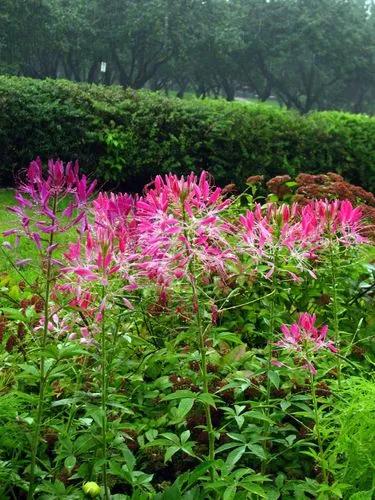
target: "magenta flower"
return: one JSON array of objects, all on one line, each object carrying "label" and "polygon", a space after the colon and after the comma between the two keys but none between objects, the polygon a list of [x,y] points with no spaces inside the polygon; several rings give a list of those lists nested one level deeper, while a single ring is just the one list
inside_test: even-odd
[{"label": "magenta flower", "polygon": [[333,352],[338,352],[332,341],[326,341],[326,337],[328,332],[328,326],[324,325],[319,329],[315,327],[316,319],[316,315],[311,315],[308,313],[301,313],[299,316],[298,321],[289,326],[283,324],[281,328],[284,338],[276,344],[282,347],[298,351],[302,351],[305,347],[306,344],[314,350],[319,350],[323,348],[327,348]]},{"label": "magenta flower", "polygon": [[308,369],[313,373],[316,373],[315,367],[310,360],[314,353],[322,349],[327,349],[336,354],[338,351],[333,342],[326,339],[328,331],[328,326],[324,325],[319,328],[315,327],[316,319],[316,315],[311,315],[306,312],[300,314],[297,322],[289,326],[284,324],[280,327],[283,334],[283,339],[277,342],[276,345],[288,350],[295,351],[300,354],[305,363],[304,367]]},{"label": "magenta flower", "polygon": [[199,178],[191,173],[186,179],[170,174],[163,178],[158,176],[151,186],[146,187],[145,195],[136,201],[136,214],[138,225],[138,248],[143,257],[139,264],[139,268],[143,276],[163,287],[169,287],[175,280],[188,279],[192,272],[206,276],[219,275],[222,280],[226,279],[229,262],[236,262],[236,257],[227,237],[233,233],[233,227],[221,216],[231,201],[223,199],[221,189],[212,187],[207,179],[207,173],[203,171]]},{"label": "magenta flower", "polygon": [[[83,231],[87,226],[85,206],[95,187],[95,181],[88,185],[85,175],[80,177],[78,163],[65,165],[60,161],[49,161],[47,172],[43,172],[41,161],[39,158],[29,165],[26,176],[26,182],[21,183],[15,196],[17,205],[8,209],[17,215],[20,221],[20,229],[11,229],[5,232],[5,236],[14,235],[18,236],[25,235],[41,250],[44,243],[48,241],[51,234],[61,233],[65,232],[74,226],[80,225]],[[57,245],[47,247],[47,253],[52,253]]]},{"label": "magenta flower", "polygon": [[349,200],[337,200],[333,201],[321,200],[310,202],[304,209],[305,217],[310,219],[316,221],[320,237],[320,242],[323,247],[333,238],[338,242],[346,246],[355,245],[366,242],[366,239],[362,236],[364,227],[362,212],[360,207],[354,208]]},{"label": "magenta flower", "polygon": [[277,255],[278,270],[284,269],[294,282],[301,278],[295,273],[309,272],[314,278],[315,276],[309,268],[318,236],[317,231],[318,227],[317,220],[304,212],[298,204],[278,206],[274,204],[268,204],[263,207],[257,203],[254,209],[239,217],[244,243],[243,249],[246,254],[250,255],[255,265],[266,265],[268,269],[265,274],[265,278],[270,278],[275,270],[275,260]]},{"label": "magenta flower", "polygon": [[[91,214],[93,219],[86,232],[84,237],[69,245],[68,251],[64,254],[65,264],[62,270],[64,274],[64,282],[58,289],[70,297],[70,306],[85,312],[91,318],[96,310],[95,321],[100,322],[105,308],[116,298],[122,301],[127,308],[132,308],[131,302],[122,296],[126,292],[138,289],[136,263],[140,257],[136,252],[137,240],[137,224],[134,217],[134,200],[130,195],[114,194],[109,195],[101,193],[93,203]],[[103,301],[100,290],[97,285],[105,286],[105,300]]]}]

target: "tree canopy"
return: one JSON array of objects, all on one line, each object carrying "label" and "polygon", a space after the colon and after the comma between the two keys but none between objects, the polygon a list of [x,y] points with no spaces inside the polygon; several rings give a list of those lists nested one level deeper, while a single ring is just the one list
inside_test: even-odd
[{"label": "tree canopy", "polygon": [[[272,97],[284,105],[304,113],[314,109],[328,109],[332,108],[371,113],[375,111],[375,1],[361,0],[2,0],[0,7],[0,72],[39,78],[65,78],[76,81],[98,82],[107,84],[116,83],[127,87],[175,90],[181,98],[188,88],[200,97],[222,95],[231,101],[240,91],[264,101]],[[107,72],[100,73],[100,61],[107,62]]]}]

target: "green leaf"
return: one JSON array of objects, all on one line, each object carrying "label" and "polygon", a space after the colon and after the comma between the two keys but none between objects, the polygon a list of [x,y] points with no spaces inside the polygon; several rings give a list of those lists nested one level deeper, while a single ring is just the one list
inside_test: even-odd
[{"label": "green leaf", "polygon": [[216,408],[215,404],[215,400],[214,398],[211,394],[205,393],[201,393],[197,398],[197,400],[201,402],[209,405]]},{"label": "green leaf", "polygon": [[291,406],[291,402],[290,401],[286,401],[284,400],[280,402],[280,406],[281,408],[284,412]]},{"label": "green leaf", "polygon": [[227,458],[226,461],[226,465],[231,468],[239,461],[246,450],[246,445],[244,445],[237,448],[236,448],[229,453]]},{"label": "green leaf", "polygon": [[121,466],[118,462],[114,461],[110,461],[109,465],[109,469],[110,473],[114,476],[120,477],[124,477],[124,472]]},{"label": "green leaf", "polygon": [[249,492],[257,495],[261,497],[262,498],[266,498],[267,500],[267,494],[263,488],[257,484],[251,483],[253,482],[246,482],[248,481],[241,483],[241,486]]},{"label": "green leaf", "polygon": [[226,450],[237,447],[238,446],[238,442],[229,442],[231,443],[226,443],[222,445],[215,450],[215,454],[219,453]]},{"label": "green leaf", "polygon": [[14,320],[25,321],[26,318],[25,317],[22,312],[17,309],[5,307],[2,307],[1,310],[4,315],[8,318]]},{"label": "green leaf", "polygon": [[205,474],[212,466],[212,462],[206,461],[196,467],[188,476],[188,485],[191,486],[201,478],[205,475]]},{"label": "green leaf", "polygon": [[249,412],[249,416],[253,419],[264,421],[269,423],[272,425],[274,425],[274,421],[270,418],[261,412],[257,410],[253,411],[251,411]]},{"label": "green leaf", "polygon": [[237,484],[233,484],[229,486],[225,489],[222,499],[223,497],[223,500],[231,500],[235,499],[235,497],[237,489]]},{"label": "green leaf", "polygon": [[185,444],[188,440],[190,436],[190,432],[191,431],[188,430],[184,431],[181,435],[180,439],[182,444]]},{"label": "green leaf", "polygon": [[170,441],[171,441],[178,445],[180,444],[180,440],[178,436],[172,433],[164,433],[160,435],[163,437],[164,437]]},{"label": "green leaf", "polygon": [[243,425],[245,420],[244,416],[240,415],[242,416],[236,416],[235,419],[237,424],[239,428],[240,429],[241,429]]},{"label": "green leaf", "polygon": [[253,454],[264,461],[267,457],[265,451],[262,446],[254,444],[249,444],[248,447],[251,451],[252,455]]},{"label": "green leaf", "polygon": [[195,400],[190,398],[186,398],[181,400],[178,407],[178,416],[182,419],[189,413],[193,406]]},{"label": "green leaf", "polygon": [[166,450],[164,458],[164,462],[166,463],[171,459],[174,454],[180,450],[180,446],[172,445],[174,446],[171,446]]},{"label": "green leaf", "polygon": [[195,400],[196,396],[198,396],[194,392],[187,390],[178,390],[168,395],[163,397],[163,401],[167,401],[179,399],[191,399]]},{"label": "green leaf", "polygon": [[159,432],[155,429],[149,429],[145,434],[146,437],[148,441],[152,441],[157,438],[158,433]]},{"label": "green leaf", "polygon": [[129,448],[125,445],[123,445],[122,452],[123,455],[125,459],[126,464],[129,470],[131,471],[134,469],[136,462],[136,460],[133,454]]},{"label": "green leaf", "polygon": [[71,405],[74,403],[78,402],[79,399],[74,397],[70,398],[69,398],[58,400],[53,402],[51,406],[53,407],[62,406]]},{"label": "green leaf", "polygon": [[355,493],[351,495],[349,500],[372,500],[375,489],[374,487],[373,489],[366,491],[360,491]]},{"label": "green leaf", "polygon": [[291,446],[296,439],[296,435],[289,435],[285,438],[289,446]]},{"label": "green leaf", "polygon": [[280,383],[280,377],[278,371],[273,371],[273,370],[268,372],[268,376],[271,382],[275,387],[275,388],[279,389]]}]

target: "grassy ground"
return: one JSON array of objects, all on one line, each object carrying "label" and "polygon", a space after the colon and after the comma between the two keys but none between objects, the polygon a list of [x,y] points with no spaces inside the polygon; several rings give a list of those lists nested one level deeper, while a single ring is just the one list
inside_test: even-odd
[{"label": "grassy ground", "polygon": [[[30,266],[23,268],[18,271],[12,266],[11,262],[19,259],[34,258],[37,254],[37,250],[34,244],[27,240],[24,239],[20,241],[19,246],[15,249],[13,251],[3,247],[0,251],[0,274],[10,274],[12,278],[12,281],[21,280],[22,276],[26,277],[29,281],[33,281],[37,274],[38,270]],[[14,236],[5,238],[2,235],[3,231],[16,227],[17,219],[12,213],[7,210],[7,207],[14,205],[14,190],[6,189],[0,189],[0,244],[2,245],[5,240],[13,244],[15,240]]]},{"label": "grassy ground", "polygon": [[9,189],[0,189],[0,232],[10,228],[12,224],[12,219],[15,220],[11,215],[5,208],[13,204],[14,195],[14,191]]}]

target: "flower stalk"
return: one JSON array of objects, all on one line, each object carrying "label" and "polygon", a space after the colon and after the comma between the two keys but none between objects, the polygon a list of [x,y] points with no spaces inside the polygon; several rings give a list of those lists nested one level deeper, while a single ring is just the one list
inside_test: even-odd
[{"label": "flower stalk", "polygon": [[[40,348],[41,355],[39,371],[39,391],[35,426],[34,433],[32,440],[29,487],[28,494],[28,500],[33,498],[35,486],[35,475],[36,461],[40,438],[45,392],[45,388],[47,379],[45,371],[45,351],[48,339],[49,308],[52,274],[52,251],[47,252],[46,284],[45,289],[43,319],[44,320]],[[49,239],[49,243],[48,248],[51,248],[54,242],[54,232],[51,232]],[[53,203],[53,213],[56,214],[57,198],[55,195]]]},{"label": "flower stalk", "polygon": [[[338,261],[334,247],[332,239],[330,239],[329,251],[330,273],[331,285],[332,313],[332,317],[334,336],[334,340],[335,344],[338,349],[340,348],[340,333],[339,324],[338,303],[338,299],[337,288],[338,284],[337,277],[336,268],[338,265]],[[341,387],[341,371],[342,369],[341,360],[339,356],[337,358],[337,372],[338,386]]]},{"label": "flower stalk", "polygon": [[[110,496],[109,495],[107,475],[107,410],[108,388],[108,376],[106,372],[107,363],[106,346],[105,310],[104,307],[102,313],[100,340],[100,352],[101,374],[101,399],[102,421],[102,443],[103,467],[102,471],[103,479],[104,496],[105,500],[109,500]],[[105,287],[102,285],[102,301],[104,301],[105,295]]]},{"label": "flower stalk", "polygon": [[319,450],[319,454],[320,464],[322,472],[322,476],[324,483],[327,483],[327,473],[324,454],[323,442],[320,427],[320,421],[318,405],[316,393],[314,373],[310,372],[310,387],[312,399],[314,415],[315,428]]}]

